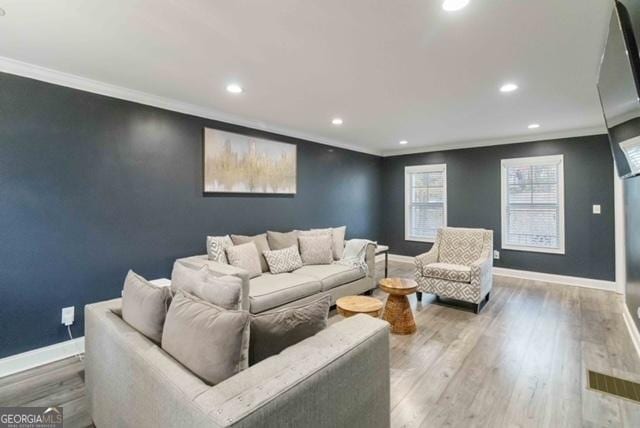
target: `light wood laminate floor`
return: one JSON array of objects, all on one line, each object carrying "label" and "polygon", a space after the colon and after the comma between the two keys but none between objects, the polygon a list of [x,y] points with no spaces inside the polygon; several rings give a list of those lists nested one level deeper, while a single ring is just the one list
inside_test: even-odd
[{"label": "light wood laminate floor", "polygon": [[[596,290],[496,277],[490,301],[479,316],[467,309],[435,302],[432,296],[424,295],[421,303],[410,297],[418,329],[412,336],[391,336],[391,426],[460,427],[561,427],[640,426],[640,405],[586,389],[586,368],[640,381],[640,360],[634,349],[622,317],[622,301],[620,295]],[[43,367],[0,379],[0,405],[64,405],[65,426],[86,426],[90,424],[84,397],[83,364],[74,357]],[[409,264],[390,262],[390,276],[413,277],[413,267]],[[378,290],[373,295],[384,300],[386,294]],[[331,323],[342,318],[333,311]],[[377,276],[382,276],[382,264],[377,265]]]}]

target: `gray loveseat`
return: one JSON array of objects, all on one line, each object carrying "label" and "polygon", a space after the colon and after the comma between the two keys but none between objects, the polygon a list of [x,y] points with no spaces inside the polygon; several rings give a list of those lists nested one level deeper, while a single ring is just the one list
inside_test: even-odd
[{"label": "gray loveseat", "polygon": [[316,427],[388,427],[390,423],[389,345],[388,324],[363,314],[336,323],[315,335],[249,368],[214,386],[207,385],[152,342],[127,324],[117,313],[121,306],[121,298],[85,306],[86,386],[90,412],[96,427]]},{"label": "gray loveseat", "polygon": [[375,244],[368,244],[366,251],[366,262],[369,270],[366,274],[359,269],[336,263],[324,265],[306,265],[290,273],[283,273],[277,274],[265,273],[251,280],[245,270],[229,265],[209,260],[207,255],[201,255],[178,259],[175,263],[181,263],[188,267],[199,268],[206,265],[212,271],[220,275],[232,275],[240,277],[243,282],[243,308],[253,313],[258,313],[280,307],[302,303],[313,300],[322,295],[330,295],[332,306],[338,298],[349,295],[358,295],[373,289],[376,285],[374,280],[375,268]]}]

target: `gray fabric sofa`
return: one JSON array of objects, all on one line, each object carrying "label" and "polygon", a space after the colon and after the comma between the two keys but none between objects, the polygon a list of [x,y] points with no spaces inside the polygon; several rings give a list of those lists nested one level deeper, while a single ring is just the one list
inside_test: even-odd
[{"label": "gray fabric sofa", "polygon": [[201,255],[178,259],[175,263],[181,263],[188,267],[199,268],[206,265],[214,272],[220,275],[234,275],[240,277],[243,282],[243,308],[253,313],[259,313],[275,308],[298,304],[315,299],[320,296],[327,295],[331,296],[331,305],[335,304],[336,299],[344,296],[361,294],[375,288],[374,276],[375,272],[375,244],[368,244],[366,251],[366,262],[369,270],[366,274],[359,269],[335,263],[327,265],[307,265],[290,273],[273,274],[265,273],[253,279],[249,279],[248,273],[242,269],[226,264],[210,261],[207,255]]},{"label": "gray fabric sofa", "polygon": [[336,323],[312,337],[286,349],[281,353],[260,362],[214,386],[208,386],[161,349],[127,324],[115,313],[121,308],[121,298],[85,306],[86,386],[90,412],[96,427],[290,427],[388,427],[390,423],[389,333],[387,323],[363,314]]}]

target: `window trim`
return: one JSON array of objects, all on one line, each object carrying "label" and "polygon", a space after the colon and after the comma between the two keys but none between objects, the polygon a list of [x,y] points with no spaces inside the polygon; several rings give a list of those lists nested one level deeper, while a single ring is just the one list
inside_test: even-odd
[{"label": "window trim", "polygon": [[404,208],[405,210],[405,241],[417,242],[434,243],[436,238],[422,238],[411,236],[410,229],[411,220],[410,215],[411,196],[410,175],[412,173],[429,172],[442,172],[444,175],[443,196],[444,195],[443,213],[444,223],[442,227],[447,227],[447,207],[448,203],[447,186],[447,164],[428,164],[426,165],[405,166],[405,192],[404,190],[405,198]]},{"label": "window trim", "polygon": [[[558,155],[529,157],[506,159],[501,160],[501,248],[508,250],[565,255],[565,200],[564,177],[564,155]],[[559,209],[559,244],[558,248],[546,248],[505,244],[507,233],[507,193],[506,189],[507,171],[507,167],[530,165],[550,164],[554,163],[559,165],[558,185]]]}]

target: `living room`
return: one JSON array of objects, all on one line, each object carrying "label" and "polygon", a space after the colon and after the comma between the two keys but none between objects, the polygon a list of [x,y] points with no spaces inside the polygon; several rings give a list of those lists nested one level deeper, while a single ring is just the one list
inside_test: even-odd
[{"label": "living room", "polygon": [[482,2],[478,0],[277,2],[26,1],[0,0],[0,284],[4,304],[0,313],[0,425],[15,426],[287,426],[324,427],[347,426],[640,426],[640,145],[640,0]]}]

